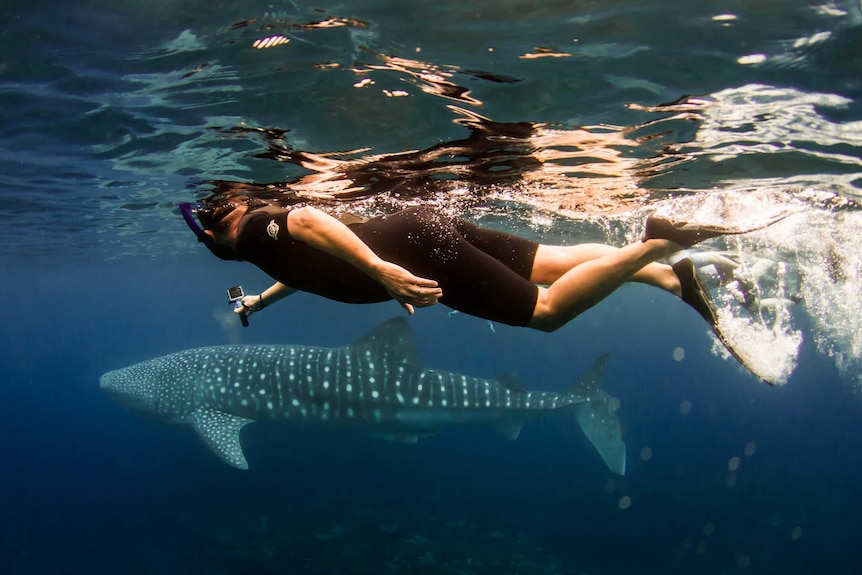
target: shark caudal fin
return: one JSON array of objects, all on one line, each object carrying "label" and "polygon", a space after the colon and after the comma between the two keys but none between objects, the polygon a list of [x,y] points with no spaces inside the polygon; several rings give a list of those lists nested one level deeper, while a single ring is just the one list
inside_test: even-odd
[{"label": "shark caudal fin", "polygon": [[621,475],[625,475],[626,465],[626,447],[622,437],[622,432],[618,415],[619,401],[601,389],[606,364],[609,354],[604,354],[595,360],[587,369],[569,393],[581,397],[586,397],[589,401],[575,405],[575,416],[582,430],[612,472]]}]

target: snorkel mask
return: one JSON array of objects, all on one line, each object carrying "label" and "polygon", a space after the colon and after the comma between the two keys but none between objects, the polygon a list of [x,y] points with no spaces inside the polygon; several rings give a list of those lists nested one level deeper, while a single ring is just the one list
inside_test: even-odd
[{"label": "snorkel mask", "polygon": [[199,242],[203,243],[212,253],[221,259],[226,260],[239,260],[234,251],[229,248],[216,245],[212,237],[208,236],[200,225],[195,215],[197,211],[213,209],[199,202],[190,203],[185,202],[178,204],[180,212],[185,222],[197,238]]}]

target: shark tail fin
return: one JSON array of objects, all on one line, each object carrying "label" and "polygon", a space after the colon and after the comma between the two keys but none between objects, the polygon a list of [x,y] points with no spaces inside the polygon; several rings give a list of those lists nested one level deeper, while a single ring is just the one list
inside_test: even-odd
[{"label": "shark tail fin", "polygon": [[602,458],[610,471],[624,476],[626,468],[626,447],[622,437],[622,431],[618,415],[619,401],[600,388],[604,377],[605,367],[609,354],[606,353],[597,358],[585,371],[579,380],[569,392],[572,396],[588,399],[575,405],[575,417],[581,429]]},{"label": "shark tail fin", "polygon": [[606,364],[610,354],[605,352],[595,360],[583,373],[577,382],[569,390],[567,394],[589,399],[594,396],[601,388],[604,377]]}]

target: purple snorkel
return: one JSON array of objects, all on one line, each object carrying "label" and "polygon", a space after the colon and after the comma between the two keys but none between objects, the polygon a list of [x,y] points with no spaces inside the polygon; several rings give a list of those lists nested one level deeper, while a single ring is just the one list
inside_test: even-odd
[{"label": "purple snorkel", "polygon": [[194,203],[184,202],[178,204],[180,212],[187,225],[195,234],[199,242],[202,242],[208,249],[212,250],[214,246],[212,238],[206,235],[200,226],[194,214],[194,212],[203,206],[199,203]]},{"label": "purple snorkel", "polygon": [[206,205],[199,202],[190,203],[188,202],[178,203],[180,212],[187,226],[193,231],[199,242],[203,243],[211,252],[219,258],[225,260],[238,260],[240,259],[232,249],[222,246],[216,245],[212,237],[206,234],[204,230],[199,224],[195,214],[198,210],[207,209]]}]

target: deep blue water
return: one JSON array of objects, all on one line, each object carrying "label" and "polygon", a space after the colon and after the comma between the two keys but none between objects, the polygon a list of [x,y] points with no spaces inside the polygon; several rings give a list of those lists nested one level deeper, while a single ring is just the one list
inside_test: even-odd
[{"label": "deep blue water", "polygon": [[[8,289],[0,367],[0,573],[188,573],[857,573],[860,559],[862,445],[858,433],[862,363],[860,217],[862,8],[856,2],[470,2],[242,3],[86,1],[71,5],[47,1],[0,4],[0,82],[0,271]],[[555,334],[527,332],[431,307],[410,318],[425,365],[489,378],[516,370],[527,388],[562,392],[600,353],[611,352],[604,388],[618,398],[628,455],[627,476],[614,476],[565,416],[532,422],[514,443],[490,429],[451,430],[409,447],[332,429],[249,425],[241,436],[251,469],[239,472],[218,460],[190,430],[149,421],[110,402],[98,389],[98,377],[109,370],[188,348],[236,342],[340,346],[402,312],[397,305],[347,306],[300,294],[254,317],[245,331],[230,316],[223,289],[240,282],[252,293],[268,285],[257,269],[217,261],[188,236],[174,205],[237,184],[284,203],[329,195],[326,207],[370,213],[406,202],[425,202],[548,242],[607,241],[618,244],[637,237],[646,210],[688,208],[724,193],[744,216],[773,198],[794,208],[794,215],[769,230],[708,245],[738,260],[771,304],[742,314],[725,293],[718,300],[747,351],[780,376],[772,388],[719,354],[699,317],[673,297],[639,285],[627,286]],[[258,50],[255,41],[277,36],[290,41]]]}]

